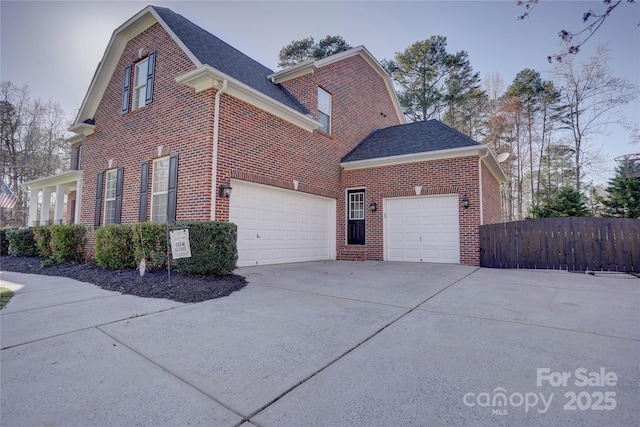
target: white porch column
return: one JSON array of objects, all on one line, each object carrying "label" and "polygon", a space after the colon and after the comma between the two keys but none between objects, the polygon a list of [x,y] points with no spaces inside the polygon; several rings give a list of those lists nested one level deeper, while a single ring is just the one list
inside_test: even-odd
[{"label": "white porch column", "polygon": [[80,224],[81,202],[82,204],[82,179],[79,179],[76,183],[76,192],[75,217],[75,224]]},{"label": "white porch column", "polygon": [[56,198],[54,214],[54,224],[58,224],[63,219],[64,215],[64,194],[65,196],[64,187],[57,183],[56,188]]},{"label": "white porch column", "polygon": [[40,218],[40,225],[46,225],[49,218],[49,214],[51,195],[51,187],[44,187],[42,190],[42,202]]},{"label": "white porch column", "polygon": [[29,214],[28,221],[28,226],[30,227],[34,225],[34,223],[38,221],[37,214],[38,202],[38,198],[40,190],[38,189],[30,188]]}]

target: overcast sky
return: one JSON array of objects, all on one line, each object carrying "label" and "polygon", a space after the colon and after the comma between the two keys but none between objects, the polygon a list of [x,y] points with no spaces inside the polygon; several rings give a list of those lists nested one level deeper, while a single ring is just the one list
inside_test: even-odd
[{"label": "overcast sky", "polygon": [[[378,60],[389,59],[416,41],[435,35],[447,36],[449,52],[467,51],[473,68],[484,77],[496,71],[502,75],[507,86],[522,68],[532,68],[544,74],[551,67],[545,58],[559,50],[557,32],[562,29],[573,30],[582,29],[582,14],[589,9],[602,10],[602,1],[569,1],[541,0],[528,19],[521,21],[516,19],[524,10],[513,0],[487,1],[446,1],[391,2],[318,2],[296,1],[287,2],[156,1],[151,4],[170,8],[275,71],[279,49],[292,41],[311,36],[318,40],[327,35],[341,35],[352,46],[364,45]],[[52,99],[60,103],[71,120],[77,113],[99,62],[115,29],[146,6],[149,2],[123,1],[12,1],[0,0],[0,77],[19,85],[28,84],[33,98]],[[619,76],[640,85],[640,4],[628,4],[624,1],[583,49],[580,57],[586,59],[599,43],[609,42],[611,49],[610,68]],[[614,164],[613,157],[630,152],[640,152],[640,146],[630,144],[629,133],[613,124],[608,135],[600,137],[592,144],[602,147],[601,153],[611,174]],[[625,110],[625,115],[637,126],[640,122],[640,104],[636,102]],[[596,183],[607,178],[606,174],[595,179]]]}]

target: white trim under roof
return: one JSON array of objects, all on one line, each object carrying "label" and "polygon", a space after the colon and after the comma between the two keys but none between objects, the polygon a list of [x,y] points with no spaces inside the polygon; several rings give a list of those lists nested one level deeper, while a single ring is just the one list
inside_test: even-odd
[{"label": "white trim under roof", "polygon": [[185,53],[197,68],[202,65],[196,57],[168,26],[151,6],[147,6],[115,30],[95,73],[75,120],[74,125],[68,130],[77,132],[76,127],[81,125],[84,120],[92,118],[95,113],[118,63],[127,43],[132,39],[156,23],[160,24],[163,28]]},{"label": "white trim under roof", "polygon": [[47,187],[59,184],[65,184],[74,182],[82,179],[83,174],[83,170],[70,170],[56,175],[40,178],[26,182],[20,185],[24,188],[29,187],[36,188],[40,188]]},{"label": "white trim under roof", "polygon": [[307,116],[285,105],[214,68],[207,64],[205,64],[183,75],[176,77],[176,81],[191,87],[198,93],[211,88],[220,89],[224,80],[227,80],[228,86],[226,93],[272,114],[310,132],[320,128],[321,124],[314,119]]},{"label": "white trim under roof", "polygon": [[488,151],[490,155],[484,158],[483,162],[489,169],[499,182],[506,182],[506,177],[494,155],[487,145],[481,145],[448,149],[419,153],[392,156],[346,162],[341,162],[340,165],[344,170],[353,170],[379,167],[419,162],[478,155],[478,156],[485,155]]},{"label": "white trim under roof", "polygon": [[380,76],[383,80],[394,105],[400,123],[406,122],[394,88],[389,75],[383,67],[364,46],[360,46],[341,52],[319,60],[308,60],[296,65],[267,76],[273,83],[278,84],[307,74],[311,74],[317,69],[356,55],[360,55]]}]

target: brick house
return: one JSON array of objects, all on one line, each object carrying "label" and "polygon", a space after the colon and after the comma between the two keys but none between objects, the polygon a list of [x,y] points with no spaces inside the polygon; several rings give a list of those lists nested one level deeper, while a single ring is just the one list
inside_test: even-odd
[{"label": "brick house", "polygon": [[[104,224],[144,221],[191,220],[231,221],[238,225],[238,266],[331,259],[445,262],[478,265],[479,257],[478,225],[500,221],[499,184],[506,179],[489,147],[478,143],[437,121],[406,124],[390,79],[378,61],[362,46],[319,60],[311,60],[275,73],[169,9],[150,5],[115,30],[72,127],[72,166],[69,172],[28,183],[34,201],[39,191],[43,195],[38,219],[38,203],[30,205],[30,222],[43,223],[52,191],[56,193],[55,219],[85,224],[92,230]],[[60,196],[67,195],[66,213]]]}]

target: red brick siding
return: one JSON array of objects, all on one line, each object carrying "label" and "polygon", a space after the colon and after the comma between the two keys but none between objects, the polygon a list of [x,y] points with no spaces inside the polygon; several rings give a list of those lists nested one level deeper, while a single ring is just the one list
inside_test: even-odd
[{"label": "red brick siding", "polygon": [[343,193],[337,204],[337,249],[338,259],[352,259],[353,247],[346,246],[346,190],[352,188],[366,188],[366,207],[372,202],[378,203],[376,212],[366,211],[366,259],[381,261],[384,257],[383,238],[384,198],[415,196],[414,186],[423,186],[421,195],[459,193],[460,201],[464,195],[469,199],[470,208],[464,209],[460,204],[460,260],[462,264],[479,265],[479,234],[478,229],[480,220],[478,162],[478,156],[456,158],[354,170],[343,170],[342,175]]},{"label": "red brick siding", "polygon": [[482,181],[483,203],[483,223],[488,225],[498,223],[502,221],[502,212],[500,190],[500,184],[483,162],[482,167]]},{"label": "red brick siding", "polygon": [[332,129],[331,136],[341,142],[342,150],[336,154],[340,158],[347,154],[352,148],[374,130],[400,124],[394,105],[382,78],[369,65],[359,54],[341,61],[319,68],[313,74],[300,77],[281,84],[307,108],[316,119],[318,118],[317,101],[317,88],[320,87],[332,95]]},{"label": "red brick siding", "polygon": [[[195,94],[193,89],[175,82],[175,77],[195,68],[190,60],[159,24],[155,24],[128,43],[107,87],[95,114],[95,132],[86,138],[83,148],[83,186],[81,222],[93,228],[97,173],[108,169],[108,160],[113,159],[113,167],[124,167],[123,200],[121,218],[123,223],[137,222],[138,218],[141,164],[153,158],[158,146],[163,146],[165,154],[179,154],[177,205],[177,219],[209,219],[210,203],[210,185],[206,184],[206,172],[211,170],[211,151],[213,116],[213,90]],[[125,67],[137,60],[140,47],[146,53],[156,50],[156,64],[153,102],[146,107],[121,115],[122,91]],[[93,245],[93,235],[89,240],[90,253]],[[149,192],[151,184],[151,171],[150,167]]]},{"label": "red brick siding", "polygon": [[[231,177],[293,189],[293,180],[297,180],[301,191],[340,199],[337,191],[340,187],[340,160],[367,135],[377,128],[400,124],[383,81],[361,57],[357,56],[322,68],[313,74],[301,77],[284,84],[317,118],[317,87],[321,86],[332,93],[332,134],[328,135],[318,131],[308,132],[251,105],[227,95],[221,96],[220,128],[218,166],[218,185],[228,183]],[[227,220],[229,200],[218,198],[216,204],[216,219]]]}]

